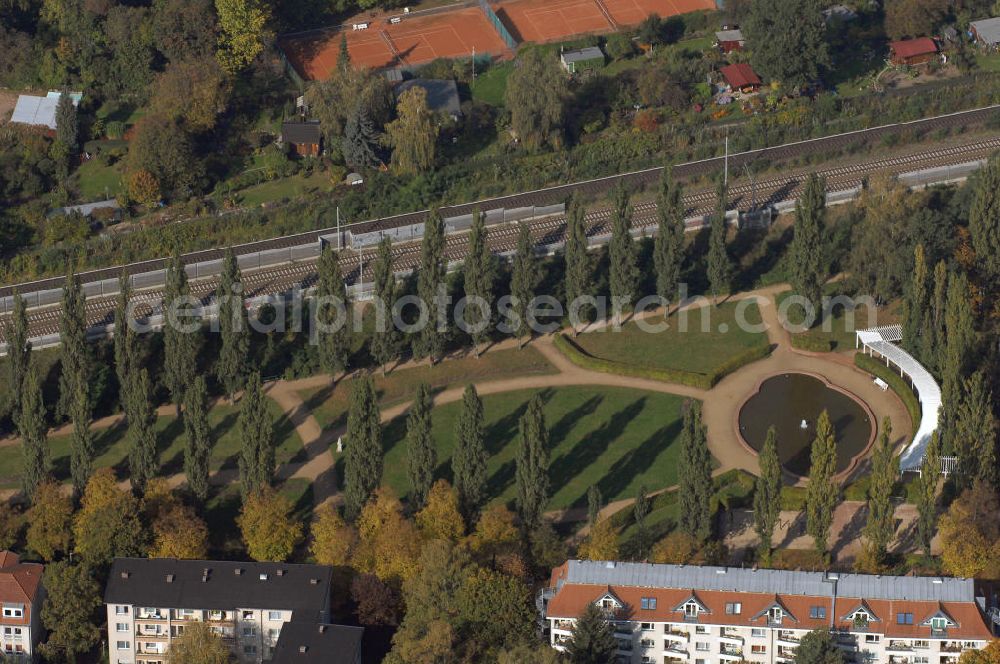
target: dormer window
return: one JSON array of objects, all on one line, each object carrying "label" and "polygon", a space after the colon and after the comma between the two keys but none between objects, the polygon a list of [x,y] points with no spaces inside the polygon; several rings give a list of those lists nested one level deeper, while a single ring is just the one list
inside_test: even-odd
[{"label": "dormer window", "polygon": [[686,617],[696,618],[700,609],[698,602],[690,601],[684,604],[684,613]]},{"label": "dormer window", "polygon": [[784,616],[783,610],[779,607],[773,607],[768,610],[768,614],[767,614],[769,623],[776,624],[781,624]]},{"label": "dormer window", "polygon": [[604,598],[599,602],[602,609],[612,610],[616,608],[616,603],[613,599],[609,598]]}]

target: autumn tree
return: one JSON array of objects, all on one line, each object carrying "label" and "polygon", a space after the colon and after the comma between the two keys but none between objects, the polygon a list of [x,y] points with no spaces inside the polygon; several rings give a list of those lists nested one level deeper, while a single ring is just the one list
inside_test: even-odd
[{"label": "autumn tree", "polygon": [[88,482],[82,497],[80,510],[74,516],[72,530],[76,553],[91,565],[100,566],[108,564],[116,557],[130,557],[139,555],[145,548],[146,531],[142,526],[139,514],[139,503],[130,492],[119,488],[113,472],[110,468],[102,468],[94,473]]},{"label": "autumn tree", "polygon": [[241,448],[239,463],[241,490],[244,500],[251,494],[271,485],[276,468],[274,432],[274,425],[262,387],[259,373],[253,372],[247,382],[241,403],[238,422],[241,440]]},{"label": "autumn tree", "polygon": [[351,520],[355,519],[381,482],[383,463],[382,435],[380,414],[373,384],[370,376],[362,376],[355,380],[348,417],[345,466],[344,477],[345,509],[347,518]]},{"label": "autumn tree", "polygon": [[386,143],[393,148],[393,165],[398,172],[412,174],[429,171],[434,165],[438,129],[427,103],[427,94],[425,89],[419,86],[413,86],[406,90],[399,96],[397,104],[397,119],[386,125]]},{"label": "autumn tree", "polygon": [[404,516],[402,505],[397,496],[389,489],[384,487],[375,491],[372,499],[363,508],[357,520],[358,542],[353,559],[353,566],[360,571],[373,574],[384,581],[403,582],[420,572],[417,562],[421,549],[421,538],[415,525]]},{"label": "autumn tree", "polygon": [[759,456],[760,474],[756,480],[753,505],[754,513],[754,529],[760,541],[760,553],[765,560],[769,559],[772,549],[773,532],[780,516],[781,492],[783,484],[781,467],[777,451],[777,434],[773,426],[768,430],[763,447]]},{"label": "autumn tree", "polygon": [[458,494],[445,480],[437,480],[431,489],[427,497],[426,504],[415,516],[415,523],[426,539],[441,539],[456,542],[465,534],[465,524],[460,510]]},{"label": "autumn tree", "polygon": [[[186,125],[181,121],[158,114],[148,114],[138,121],[131,133],[128,155],[125,161],[125,169],[128,176],[142,170],[149,172],[160,193],[186,199],[193,190],[200,187],[204,172],[204,164],[198,155],[195,141]],[[155,204],[157,197],[148,201]],[[153,188],[146,185],[152,193]]]},{"label": "autumn tree", "polygon": [[880,435],[872,460],[871,480],[868,493],[868,515],[863,534],[866,541],[866,558],[874,568],[881,569],[888,556],[888,548],[895,534],[894,506],[892,502],[892,489],[899,476],[899,462],[893,451],[893,447],[890,441],[891,431],[891,423],[887,416],[882,423]]},{"label": "autumn tree", "polygon": [[303,530],[300,522],[293,518],[293,506],[290,500],[267,485],[263,485],[245,498],[241,512],[237,520],[248,553],[253,560],[280,562],[288,559],[301,539]]},{"label": "autumn tree", "polygon": [[263,51],[268,38],[267,25],[270,19],[269,4],[260,0],[215,0],[218,22],[221,32],[217,57],[224,70],[231,74],[235,74],[247,68]]},{"label": "autumn tree", "polygon": [[511,282],[512,310],[516,317],[512,324],[512,333],[518,338],[519,348],[523,348],[525,339],[531,340],[532,332],[528,315],[541,276],[539,262],[535,252],[535,248],[528,224],[520,223],[519,228],[517,245],[511,272]]},{"label": "autumn tree", "polygon": [[530,531],[538,526],[543,517],[545,507],[549,499],[550,483],[548,473],[550,460],[549,441],[541,396],[536,393],[529,402],[527,408],[519,423],[520,442],[516,459],[515,479],[517,491],[516,502],[519,516],[526,529]]},{"label": "autumn tree", "polygon": [[487,475],[487,453],[485,447],[485,437],[483,404],[474,386],[471,384],[466,387],[463,397],[462,407],[457,423],[455,435],[455,445],[451,463],[455,486],[458,493],[463,513],[469,522],[474,522],[486,498],[485,494]]},{"label": "autumn tree", "polygon": [[816,435],[811,448],[811,461],[807,493],[807,532],[813,537],[817,551],[824,557],[829,554],[828,541],[834,510],[839,500],[839,488],[833,479],[836,468],[837,453],[833,427],[825,409],[820,415],[816,425]]},{"label": "autumn tree", "polygon": [[919,37],[932,34],[945,19],[948,15],[948,7],[935,0],[887,0],[884,4],[885,17],[884,22],[886,33],[891,39],[901,39],[905,37]]},{"label": "autumn tree", "polygon": [[1000,640],[993,639],[982,649],[974,649],[964,650],[959,659],[959,664],[996,664],[1000,663]]},{"label": "autumn tree", "polygon": [[557,148],[562,144],[565,99],[568,95],[567,80],[561,67],[553,54],[542,49],[531,49],[523,52],[515,62],[515,66],[508,80],[505,96],[505,105],[511,112],[511,125],[515,134],[528,150],[536,151],[547,145]]},{"label": "autumn tree", "polygon": [[693,400],[685,403],[682,423],[680,457],[678,461],[679,495],[679,527],[683,531],[703,543],[711,534],[711,518],[710,503],[712,492],[712,458],[707,445],[707,430],[702,421],[701,403]]},{"label": "autumn tree", "polygon": [[39,379],[37,366],[29,360],[27,373],[20,388],[20,411],[16,418],[18,431],[21,437],[22,457],[22,487],[29,500],[33,500],[38,485],[48,477],[52,466],[47,437],[47,428],[41,383]]},{"label": "autumn tree", "polygon": [[184,470],[188,485],[192,493],[202,505],[208,496],[212,436],[207,414],[208,404],[207,385],[203,376],[197,376],[185,392],[185,403],[183,415],[183,421],[185,433],[184,462]]},{"label": "autumn tree", "polygon": [[129,173],[126,179],[126,189],[131,200],[144,206],[151,207],[155,205],[161,200],[162,194],[159,180],[149,171],[143,168],[139,168]]},{"label": "autumn tree", "polygon": [[610,560],[617,560],[619,556],[618,532],[610,518],[602,518],[591,528],[587,537],[580,546],[577,553],[582,559],[603,561]]},{"label": "autumn tree", "polygon": [[951,505],[948,510],[940,519],[939,531],[942,551],[941,557],[946,573],[966,578],[996,578],[1000,571],[1000,522],[995,518],[1000,511],[1000,499],[992,488],[979,483],[962,493]]},{"label": "autumn tree", "polygon": [[35,552],[45,561],[51,561],[61,554],[67,552],[70,546],[73,507],[71,498],[62,492],[59,484],[49,479],[37,485],[32,506],[28,513],[28,527],[26,535],[27,548]]},{"label": "autumn tree", "polygon": [[436,447],[431,434],[432,402],[429,386],[422,382],[418,387],[414,400],[407,417],[406,449],[407,453],[407,466],[411,501],[416,508],[422,508],[432,485],[437,462]]},{"label": "autumn tree", "polygon": [[614,630],[607,617],[595,603],[588,603],[583,611],[574,624],[571,637],[566,643],[566,652],[572,664],[607,664],[615,660],[615,654],[618,649],[618,642],[614,637]]},{"label": "autumn tree", "polygon": [[515,516],[506,506],[495,504],[486,508],[481,514],[474,531],[468,540],[471,551],[479,557],[492,564],[501,556],[514,552],[519,545],[522,536],[515,523]]},{"label": "autumn tree", "polygon": [[654,241],[654,265],[656,276],[656,293],[663,300],[665,307],[677,294],[684,252],[685,212],[683,201],[683,187],[674,180],[671,167],[665,167],[661,176],[660,185],[657,195],[657,234]]},{"label": "autumn tree", "polygon": [[346,370],[350,356],[351,330],[349,323],[349,302],[337,253],[328,243],[323,246],[318,265],[319,281],[317,285],[314,316],[317,324],[317,344],[321,367],[324,372],[334,376]]},{"label": "autumn tree", "polygon": [[148,555],[152,558],[203,559],[208,556],[208,527],[191,507],[178,503],[168,507],[156,517],[152,524],[153,540]]},{"label": "autumn tree", "polygon": [[631,228],[633,212],[629,195],[623,183],[619,183],[612,192],[612,233],[608,251],[610,260],[610,274],[609,278],[614,320],[619,323],[624,309],[634,304],[639,275],[635,242],[631,234]]},{"label": "autumn tree", "polygon": [[351,581],[350,590],[352,600],[356,603],[358,619],[363,626],[384,625],[397,626],[403,612],[402,596],[397,584],[383,581],[373,574],[358,574]]},{"label": "autumn tree", "polygon": [[822,289],[826,276],[826,265],[824,257],[824,238],[826,207],[826,184],[825,179],[812,172],[807,179],[803,192],[796,205],[796,214],[790,253],[791,274],[790,279],[794,292],[807,300],[818,312],[821,304]]},{"label": "autumn tree", "polygon": [[41,620],[46,630],[46,639],[39,647],[49,661],[75,661],[77,656],[86,652],[96,645],[100,637],[98,611],[103,605],[99,586],[91,568],[86,565],[67,561],[47,564],[42,582],[46,591],[46,599],[41,610]]},{"label": "autumn tree", "polygon": [[171,639],[167,657],[168,664],[228,664],[233,661],[232,652],[212,626],[202,621],[194,621],[184,627],[183,631],[177,636]]},{"label": "autumn tree", "polygon": [[247,315],[244,300],[242,277],[235,254],[230,246],[225,251],[219,285],[216,294],[218,306],[218,327],[221,343],[216,362],[215,372],[220,384],[224,387],[227,396],[231,402],[241,386],[247,370],[249,347],[249,333]]},{"label": "autumn tree", "polygon": [[358,536],[356,530],[344,521],[336,507],[328,503],[317,510],[311,529],[312,542],[310,550],[318,564],[337,567],[348,565],[357,543]]},{"label": "autumn tree", "polygon": [[181,120],[195,132],[208,131],[215,127],[219,115],[225,110],[232,88],[229,78],[214,58],[204,56],[169,62],[163,72],[158,74],[153,84],[150,106],[151,111],[174,120]]}]

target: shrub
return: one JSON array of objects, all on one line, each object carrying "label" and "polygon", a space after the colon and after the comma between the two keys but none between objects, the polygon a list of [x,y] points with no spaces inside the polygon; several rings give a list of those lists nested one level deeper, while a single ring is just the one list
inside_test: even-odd
[{"label": "shrub", "polygon": [[820,337],[812,336],[805,334],[791,334],[791,342],[793,347],[804,351],[822,353],[830,352],[833,348],[834,344],[832,340]]},{"label": "shrub", "polygon": [[124,123],[121,121],[110,121],[105,125],[104,133],[107,138],[113,140],[119,140],[124,136],[126,128]]},{"label": "shrub", "polygon": [[616,33],[609,36],[605,45],[605,49],[610,57],[615,60],[621,60],[630,57],[636,53],[636,48],[629,33]]}]

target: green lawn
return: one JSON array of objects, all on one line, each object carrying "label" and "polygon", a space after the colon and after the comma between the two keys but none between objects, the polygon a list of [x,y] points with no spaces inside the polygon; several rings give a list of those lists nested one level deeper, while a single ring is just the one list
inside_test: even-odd
[{"label": "green lawn", "polygon": [[[209,422],[214,440],[211,461],[212,470],[237,468],[240,440],[238,421],[238,407],[218,404],[209,411]],[[183,472],[183,452],[186,441],[182,423],[172,416],[158,417],[155,427],[157,432],[160,473],[165,476]],[[118,425],[111,428],[95,432],[95,467],[112,467],[121,478],[128,478],[128,455],[129,443],[126,426]],[[275,402],[267,401],[275,423],[276,457],[278,464],[304,459],[305,452],[300,438],[289,421]],[[20,445],[0,448],[0,488],[13,488],[18,486],[22,459]],[[62,481],[69,479],[70,436],[56,436],[49,439],[54,476]]]},{"label": "green lawn", "polygon": [[[551,509],[585,505],[588,487],[597,485],[606,501],[632,497],[643,483],[651,490],[675,484],[682,398],[673,395],[618,388],[592,387],[568,387],[542,390],[551,452]],[[519,443],[518,423],[534,391],[517,391],[483,397],[488,455],[488,496],[511,504],[515,496],[515,458]],[[405,415],[388,424],[384,432],[385,459],[383,481],[403,496],[408,492],[405,441],[405,419]],[[433,413],[433,435],[438,451],[437,476],[451,480],[450,460],[461,403],[456,402],[435,409]]]},{"label": "green lawn", "polygon": [[513,63],[508,62],[491,66],[484,74],[477,76],[476,80],[470,87],[473,99],[495,106],[504,106],[504,99],[508,77],[513,70]]},{"label": "green lawn", "polygon": [[[849,311],[845,306],[835,306],[832,316],[804,332],[791,331],[794,346],[807,350],[818,351],[829,350],[837,352],[847,352],[855,347],[855,331],[879,325],[884,325],[899,322],[898,303],[891,303],[886,307],[881,307],[875,312],[870,312],[869,307],[861,304]],[[787,306],[786,311],[787,321],[794,326],[800,326],[804,320],[804,310],[798,305],[784,305],[786,299],[792,295],[790,290],[777,295],[775,299],[781,313],[783,306]],[[836,284],[829,284],[825,290],[825,295],[832,298],[838,295]]]},{"label": "green lawn", "polygon": [[[644,332],[636,322],[627,323],[617,332],[609,328],[579,335],[574,341],[587,353],[597,358],[654,369],[667,369],[709,373],[735,356],[766,343],[766,333],[743,331],[737,323],[737,303],[729,303],[716,307],[703,307],[671,315],[667,321],[669,328],[660,332]],[[752,303],[743,307],[742,320],[752,325],[760,325],[761,319],[757,305]],[[663,323],[662,319],[647,318],[647,324]]]},{"label": "green lawn", "polygon": [[976,57],[976,66],[980,71],[991,72],[996,72],[1000,71],[1000,53],[979,53]]},{"label": "green lawn", "polygon": [[121,172],[117,165],[102,165],[98,159],[93,159],[82,164],[76,172],[77,182],[81,199],[88,202],[113,198],[121,191]]},{"label": "green lawn", "polygon": [[[419,384],[426,382],[435,393],[451,387],[489,380],[554,373],[554,369],[538,351],[527,345],[523,350],[510,349],[485,353],[478,359],[471,355],[461,359],[452,359],[432,367],[426,365],[393,372],[384,377],[379,373],[374,374],[374,383],[382,408],[412,399]],[[351,390],[351,381],[346,381],[334,387],[324,387],[301,391],[300,395],[313,415],[323,428],[345,425]]]},{"label": "green lawn", "polygon": [[310,193],[329,191],[333,188],[333,184],[330,180],[330,174],[315,171],[312,175],[307,177],[301,174],[266,182],[240,190],[237,195],[240,204],[244,206],[254,206],[287,198],[292,199]]}]

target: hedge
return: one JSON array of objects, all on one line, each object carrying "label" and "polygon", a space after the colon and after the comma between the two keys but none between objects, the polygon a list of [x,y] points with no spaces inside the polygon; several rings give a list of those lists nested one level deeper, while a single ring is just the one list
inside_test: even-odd
[{"label": "hedge", "polygon": [[770,344],[764,344],[749,349],[735,356],[718,366],[710,373],[704,373],[673,369],[661,369],[642,367],[595,357],[587,353],[564,334],[555,335],[554,344],[575,365],[588,370],[678,384],[701,389],[710,389],[725,376],[750,363],[767,357],[772,351]]},{"label": "hedge", "polygon": [[832,340],[808,335],[809,334],[791,334],[791,345],[795,348],[809,352],[819,352],[824,353],[832,351],[834,345]]},{"label": "hedge", "polygon": [[883,363],[863,353],[858,352],[855,356],[854,361],[856,366],[866,372],[884,380],[889,386],[902,400],[910,415],[912,428],[915,432],[921,419],[921,409],[919,401],[916,395],[904,378]]},{"label": "hedge", "polygon": [[780,495],[781,511],[802,511],[806,509],[807,497],[807,493],[806,488],[794,486],[783,486]]}]

